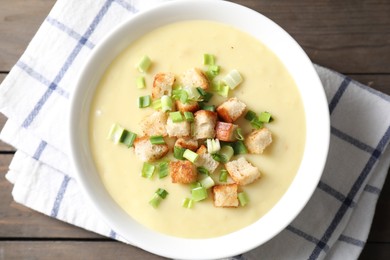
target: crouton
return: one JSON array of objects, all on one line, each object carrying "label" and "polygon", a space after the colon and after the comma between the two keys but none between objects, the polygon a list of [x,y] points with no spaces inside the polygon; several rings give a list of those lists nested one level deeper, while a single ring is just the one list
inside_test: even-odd
[{"label": "crouton", "polygon": [[260,172],[257,167],[255,167],[250,163],[243,157],[238,158],[240,159],[234,160],[233,160],[225,164],[225,167],[231,177],[234,181],[236,183],[239,185],[245,185],[249,184],[253,182],[261,176]]},{"label": "crouton", "polygon": [[181,137],[177,139],[175,143],[175,146],[187,149],[194,151],[196,151],[198,148],[198,141],[194,139],[187,137]]},{"label": "crouton", "polygon": [[166,127],[165,127],[167,120],[167,114],[163,112],[159,111],[156,111],[150,115],[146,117],[140,122],[140,126],[144,134],[148,136],[161,135],[166,136],[167,134]]},{"label": "crouton", "polygon": [[213,195],[214,205],[217,207],[237,207],[239,206],[238,193],[238,185],[234,183],[233,184],[221,185],[217,185],[213,186],[212,191]]},{"label": "crouton", "polygon": [[186,103],[184,103],[179,100],[178,99],[175,103],[178,110],[182,112],[197,112],[195,111],[199,110],[199,106],[198,102],[194,101],[189,101]]},{"label": "crouton", "polygon": [[209,88],[209,83],[207,78],[205,74],[200,69],[196,68],[192,68],[184,72],[181,76],[181,82],[183,86],[190,87],[200,87],[205,90]]},{"label": "crouton", "polygon": [[178,122],[173,122],[171,118],[169,117],[168,116],[166,127],[167,132],[170,137],[181,137],[190,136],[191,130],[190,123],[186,121]]},{"label": "crouton", "polygon": [[216,125],[215,132],[216,130],[216,138],[222,141],[230,142],[235,141],[236,137],[235,136],[235,132],[238,127],[237,125],[231,123],[227,123],[219,121],[218,121]]},{"label": "crouton", "polygon": [[148,136],[145,136],[137,138],[134,142],[134,148],[135,154],[141,161],[148,162],[157,160],[161,158],[167,154],[169,150],[168,145],[164,144],[160,144],[154,145],[150,142],[150,137]]},{"label": "crouton", "polygon": [[215,112],[206,110],[200,110],[194,113],[194,136],[196,139],[213,138],[215,137],[215,127],[217,119],[217,115]]},{"label": "crouton", "polygon": [[245,145],[250,153],[255,154],[262,154],[265,148],[269,146],[272,142],[272,135],[270,130],[266,128],[262,128],[262,129],[255,130],[250,133],[245,139]]},{"label": "crouton", "polygon": [[196,152],[199,156],[195,164],[198,167],[202,166],[207,169],[210,173],[212,173],[218,168],[219,164],[220,163],[215,160],[214,160],[211,154],[207,153],[207,149],[206,146],[202,145],[201,145]]},{"label": "crouton", "polygon": [[155,99],[159,98],[164,95],[166,95],[170,96],[172,91],[172,87],[175,81],[175,75],[172,73],[157,73],[154,77],[153,85],[152,90],[152,98]]},{"label": "crouton", "polygon": [[172,183],[190,184],[191,183],[195,182],[197,179],[197,173],[195,165],[193,164],[189,161],[183,160],[185,161],[171,161],[169,164],[169,173],[171,177]]},{"label": "crouton", "polygon": [[220,105],[218,106],[216,110],[218,114],[218,116],[226,122],[231,123],[235,121],[243,114],[245,109],[246,109],[246,105],[235,97],[233,97],[224,102]]}]

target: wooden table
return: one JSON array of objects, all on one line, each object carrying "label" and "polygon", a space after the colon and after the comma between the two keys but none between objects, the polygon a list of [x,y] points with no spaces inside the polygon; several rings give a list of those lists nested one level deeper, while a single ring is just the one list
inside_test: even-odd
[{"label": "wooden table", "polygon": [[[390,94],[390,0],[372,0],[364,1],[294,0],[273,1],[259,0],[237,0],[236,2],[256,10],[274,20],[291,34],[305,50],[314,62],[333,69],[385,93]],[[0,259],[157,259],[158,257],[133,247],[122,244],[45,216],[13,202],[11,194],[12,186],[4,177],[14,152],[13,148],[0,142]],[[54,0],[0,0],[0,83],[4,78],[20,56],[55,2]],[[390,259],[390,181],[387,180],[380,196],[369,238],[360,259]],[[0,115],[0,128],[4,125],[6,118]]]}]

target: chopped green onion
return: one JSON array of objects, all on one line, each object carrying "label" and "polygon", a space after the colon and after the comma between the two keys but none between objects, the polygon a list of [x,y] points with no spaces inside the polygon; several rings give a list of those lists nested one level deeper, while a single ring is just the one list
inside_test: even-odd
[{"label": "chopped green onion", "polygon": [[143,73],[146,72],[150,68],[151,64],[152,63],[150,58],[149,57],[145,55],[146,56],[143,56],[139,63],[137,67],[139,71]]},{"label": "chopped green onion", "polygon": [[199,93],[201,96],[205,96],[207,93],[203,88],[199,87],[196,88]]},{"label": "chopped green onion", "polygon": [[199,102],[199,105],[202,110],[208,110],[214,112],[215,112],[215,106],[213,105],[207,105],[202,102]]},{"label": "chopped green onion", "polygon": [[167,162],[160,162],[158,167],[159,173],[159,179],[161,179],[167,176],[168,176],[169,170],[169,163]]},{"label": "chopped green onion", "polygon": [[228,97],[229,92],[230,88],[224,82],[219,80],[217,81],[213,80],[211,84],[211,90],[219,95],[224,97]]},{"label": "chopped green onion", "polygon": [[205,70],[205,74],[210,81],[214,79],[219,73],[220,71],[220,67],[217,65],[209,65],[208,69],[207,70],[206,72]]},{"label": "chopped green onion", "polygon": [[139,76],[136,78],[136,82],[137,88],[142,89],[146,87],[146,85],[144,76]]},{"label": "chopped green onion", "polygon": [[149,204],[155,208],[157,208],[163,199],[165,199],[168,194],[168,192],[166,190],[159,188],[153,195],[152,199],[149,202]]},{"label": "chopped green onion", "polygon": [[165,199],[168,194],[168,193],[165,189],[159,188],[156,192],[157,196],[158,195],[163,199]]},{"label": "chopped green onion", "polygon": [[248,111],[245,115],[244,117],[246,120],[251,121],[258,118],[257,117],[257,116],[255,112],[251,110],[248,110]]},{"label": "chopped green onion", "polygon": [[197,172],[201,174],[209,175],[210,174],[208,170],[204,167],[203,166],[199,166],[198,168],[197,166]]},{"label": "chopped green onion", "polygon": [[207,139],[206,142],[208,153],[213,154],[219,151],[221,148],[220,144],[219,139]]},{"label": "chopped green onion", "polygon": [[174,158],[181,160],[185,160],[184,159],[183,155],[186,149],[187,148],[183,148],[178,146],[174,146]]},{"label": "chopped green onion", "polygon": [[218,153],[214,153],[216,154],[212,154],[212,158],[216,161],[218,162],[225,163],[227,162],[227,159],[222,155]]},{"label": "chopped green onion", "polygon": [[139,97],[138,102],[138,107],[141,108],[149,107],[151,104],[151,99],[150,95],[146,95],[148,96],[143,96]]},{"label": "chopped green onion", "polygon": [[184,117],[186,121],[190,122],[194,122],[194,116],[192,112],[186,111],[182,114],[184,114]]},{"label": "chopped green onion", "polygon": [[259,129],[263,127],[263,123],[257,118],[254,119],[250,121],[250,122],[253,128],[254,127],[255,129]]},{"label": "chopped green onion", "polygon": [[220,182],[227,182],[228,172],[226,169],[222,169],[220,172],[219,179]]},{"label": "chopped green onion", "polygon": [[230,90],[229,86],[225,85],[221,86],[221,87],[220,91],[216,92],[221,96],[226,97],[228,97],[229,91]]},{"label": "chopped green onion", "polygon": [[188,209],[192,208],[195,202],[194,200],[189,198],[186,198],[183,200],[182,207],[186,208],[190,208]]},{"label": "chopped green onion", "polygon": [[184,119],[180,111],[174,111],[176,112],[171,112],[169,113],[169,117],[171,118],[174,123],[176,123],[184,121]]},{"label": "chopped green onion", "polygon": [[242,140],[240,141],[244,140],[244,137],[242,133],[242,129],[238,127],[235,131],[235,138],[238,140]]},{"label": "chopped green onion", "polygon": [[157,135],[159,136],[151,136],[150,138],[150,142],[154,145],[165,144],[165,141],[162,135]]},{"label": "chopped green onion", "polygon": [[137,134],[134,133],[125,129],[122,135],[120,142],[128,147],[132,147],[135,139],[136,139],[137,135]]},{"label": "chopped green onion", "polygon": [[261,112],[259,116],[258,115],[258,120],[261,122],[265,123],[269,123],[271,121],[272,117],[271,113],[267,112]]},{"label": "chopped green onion", "polygon": [[199,93],[202,97],[202,101],[205,102],[207,102],[212,98],[213,94],[205,91],[205,90],[200,87],[198,87],[196,88]]},{"label": "chopped green onion", "polygon": [[238,193],[238,199],[240,203],[241,206],[244,206],[248,204],[249,202],[249,198],[245,192],[242,192]]},{"label": "chopped green onion", "polygon": [[199,183],[201,182],[195,182],[190,184],[190,189],[192,190],[199,187],[201,187],[203,186]]},{"label": "chopped green onion", "polygon": [[209,176],[207,176],[207,177],[201,180],[200,181],[200,182],[203,188],[204,187],[206,189],[208,189],[215,185],[215,183],[213,179]]},{"label": "chopped green onion", "polygon": [[188,103],[189,98],[188,97],[188,93],[186,91],[182,91],[180,97],[180,99],[179,99],[181,103],[186,104],[184,103]]},{"label": "chopped green onion", "polygon": [[214,65],[215,63],[215,59],[214,55],[210,54],[204,54],[203,57],[203,64],[206,65]]},{"label": "chopped green onion", "polygon": [[192,162],[193,163],[195,163],[199,156],[199,155],[191,150],[187,149],[186,149],[183,154],[183,157],[188,160]]},{"label": "chopped green onion", "polygon": [[187,92],[188,96],[188,99],[192,100],[197,101],[199,100],[201,95],[200,94],[197,89],[198,88],[192,87],[184,87],[183,90]]},{"label": "chopped green onion", "polygon": [[153,175],[155,170],[155,166],[152,164],[145,162],[144,162],[142,170],[142,177],[147,178],[151,178]]},{"label": "chopped green onion", "polygon": [[247,148],[246,149],[245,145],[243,141],[237,141],[233,143],[234,154],[236,155],[239,154],[244,154],[248,153]]},{"label": "chopped green onion", "polygon": [[230,160],[234,154],[234,149],[229,145],[225,145],[220,149],[219,154],[225,158],[223,159],[227,162],[230,161]]},{"label": "chopped green onion", "polygon": [[121,141],[123,134],[125,130],[123,127],[118,124],[114,123],[111,127],[111,128],[108,135],[108,139],[112,141],[116,144],[117,144]]},{"label": "chopped green onion", "polygon": [[153,109],[158,110],[162,108],[162,103],[160,98],[158,99],[153,100],[151,105]]},{"label": "chopped green onion", "polygon": [[172,111],[173,109],[173,103],[171,97],[167,95],[163,95],[161,98],[161,108],[162,112]]},{"label": "chopped green onion", "polygon": [[228,73],[229,74],[225,76],[224,81],[229,87],[230,89],[234,89],[235,88],[243,81],[242,77],[238,71],[234,69]]},{"label": "chopped green onion", "polygon": [[207,198],[207,192],[206,188],[202,187],[197,187],[191,190],[192,198],[195,202],[203,200]]}]

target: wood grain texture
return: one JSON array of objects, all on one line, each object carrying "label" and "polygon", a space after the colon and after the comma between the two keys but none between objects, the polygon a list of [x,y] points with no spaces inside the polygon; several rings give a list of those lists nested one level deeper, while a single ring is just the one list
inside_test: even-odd
[{"label": "wood grain texture", "polygon": [[155,260],[164,259],[164,258],[148,253],[138,248],[113,241],[94,242],[82,241],[0,241],[0,259],[28,259],[51,260],[56,259],[89,260],[102,260],[111,259],[120,260],[124,259],[141,260]]}]

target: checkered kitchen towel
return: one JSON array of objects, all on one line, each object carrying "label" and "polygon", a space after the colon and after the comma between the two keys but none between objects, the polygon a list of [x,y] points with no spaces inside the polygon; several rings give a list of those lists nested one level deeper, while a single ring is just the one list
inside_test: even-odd
[{"label": "checkered kitchen towel", "polygon": [[[13,194],[15,201],[41,212],[50,216],[115,239],[124,241],[101,220],[84,201],[70,169],[65,147],[67,142],[65,130],[69,99],[77,73],[94,47],[104,35],[120,22],[130,17],[136,12],[162,1],[98,0],[58,0],[24,53],[0,87],[0,111],[9,118],[1,133],[1,139],[14,146],[17,150],[6,176],[8,180],[14,183]],[[353,81],[347,77],[325,68],[316,66],[327,95],[331,117],[331,140],[329,157],[321,180],[312,198],[302,212],[284,231],[267,243],[238,257],[246,259],[352,259],[357,258],[365,244],[378,198],[390,163],[390,149],[386,149],[390,139],[390,97]]]}]

